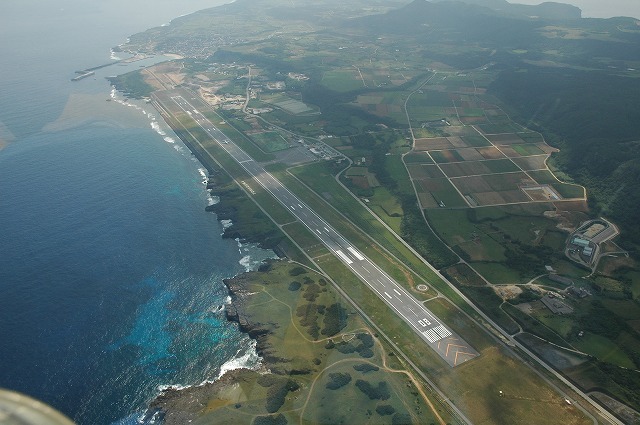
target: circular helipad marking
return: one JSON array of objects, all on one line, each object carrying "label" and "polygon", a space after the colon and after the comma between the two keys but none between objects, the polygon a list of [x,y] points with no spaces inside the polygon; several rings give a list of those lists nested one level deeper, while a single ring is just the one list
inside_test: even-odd
[{"label": "circular helipad marking", "polygon": [[429,289],[427,285],[421,284],[416,286],[417,290],[422,291],[420,292],[425,292]]}]

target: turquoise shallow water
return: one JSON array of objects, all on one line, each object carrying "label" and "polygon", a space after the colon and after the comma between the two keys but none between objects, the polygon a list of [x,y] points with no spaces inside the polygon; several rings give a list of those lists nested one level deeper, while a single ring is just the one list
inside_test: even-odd
[{"label": "turquoise shallow water", "polygon": [[[109,42],[117,30],[110,27],[92,29],[94,41],[61,31],[66,22],[78,22],[76,30],[106,17],[81,7],[69,16],[58,17],[8,8],[16,16],[0,18],[0,37],[21,42],[0,44],[0,56],[15,58],[0,65],[4,80],[0,84],[0,138],[13,140],[0,154],[0,387],[21,391],[53,405],[82,424],[109,424],[127,418],[133,422],[162,385],[192,385],[217,376],[221,367],[251,361],[251,342],[223,317],[227,293],[221,281],[274,254],[219,237],[223,230],[213,214],[203,211],[209,201],[200,166],[181,143],[169,139],[173,134],[161,135],[151,127],[153,108],[141,102],[137,109],[107,100],[111,90],[103,76],[126,71],[125,67],[111,66],[78,83],[69,82],[75,70],[109,61]],[[49,41],[40,37],[49,24],[51,32]],[[60,2],[67,7],[75,3],[69,0]]]}]

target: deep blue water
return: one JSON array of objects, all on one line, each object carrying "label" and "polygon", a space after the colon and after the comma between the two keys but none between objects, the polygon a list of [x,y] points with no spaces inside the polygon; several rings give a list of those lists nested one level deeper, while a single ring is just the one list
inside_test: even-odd
[{"label": "deep blue water", "polygon": [[[45,2],[52,10],[32,13],[33,0],[25,0],[20,7],[11,4],[0,16],[0,139],[12,140],[0,153],[0,387],[16,390],[45,401],[82,424],[107,424],[137,417],[161,385],[189,385],[215,378],[222,367],[253,360],[241,357],[251,351],[250,341],[225,319],[220,307],[226,302],[227,293],[221,281],[274,254],[219,237],[223,229],[214,215],[203,211],[209,199],[203,184],[202,167],[179,142],[171,143],[169,130],[164,138],[150,127],[152,107],[141,102],[136,109],[108,99],[111,91],[104,77],[138,67],[138,63],[125,67],[114,66],[98,71],[96,76],[72,84],[73,71],[109,61],[109,47],[123,41],[130,33],[164,22],[120,17],[128,11],[85,8],[79,0]],[[165,13],[189,12],[204,5],[195,0],[182,11],[171,9]],[[143,0],[136,6],[142,10],[152,2]],[[101,26],[104,20],[121,23]]]}]

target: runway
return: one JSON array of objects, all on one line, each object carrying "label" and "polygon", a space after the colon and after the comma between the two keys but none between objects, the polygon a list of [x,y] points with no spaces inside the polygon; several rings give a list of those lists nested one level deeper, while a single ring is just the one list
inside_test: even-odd
[{"label": "runway", "polygon": [[174,115],[182,113],[188,115],[194,121],[233,158],[264,188],[270,193],[299,221],[303,224],[341,261],[382,300],[412,328],[421,339],[444,359],[446,363],[453,367],[463,363],[480,354],[474,349],[394,280],[361,252],[281,183],[223,133],[208,119],[201,113],[211,108],[205,102],[194,94],[184,89],[177,89],[156,93],[154,98],[166,112]]}]

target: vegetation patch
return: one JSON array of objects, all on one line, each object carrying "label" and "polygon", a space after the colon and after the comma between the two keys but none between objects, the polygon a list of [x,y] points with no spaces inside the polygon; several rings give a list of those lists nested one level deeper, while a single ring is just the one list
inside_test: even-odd
[{"label": "vegetation patch", "polygon": [[384,381],[380,381],[377,385],[373,385],[369,382],[364,380],[358,379],[355,384],[357,388],[365,394],[372,400],[388,400],[390,397],[390,390],[388,384]]},{"label": "vegetation patch", "polygon": [[347,373],[329,373],[329,380],[326,385],[326,388],[330,390],[336,390],[350,383],[352,379],[351,375]]}]

